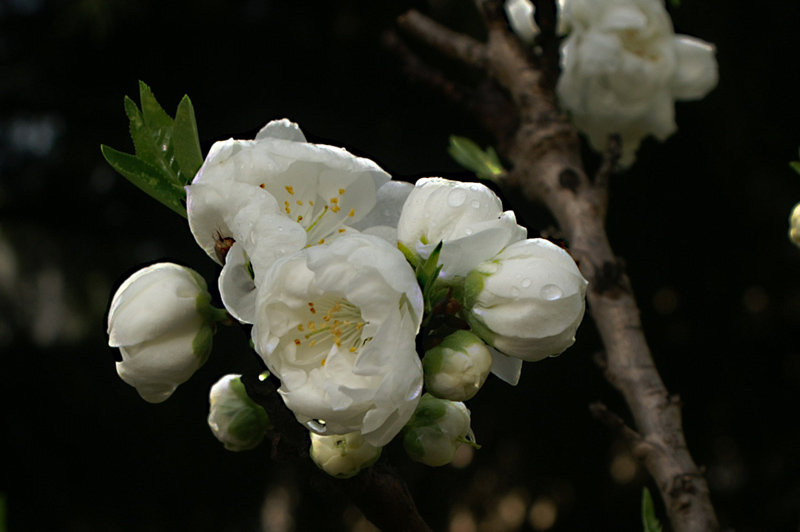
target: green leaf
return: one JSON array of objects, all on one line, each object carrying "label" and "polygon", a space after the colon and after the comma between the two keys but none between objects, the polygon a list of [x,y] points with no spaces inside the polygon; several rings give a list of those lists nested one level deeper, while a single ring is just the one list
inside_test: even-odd
[{"label": "green leaf", "polygon": [[467,138],[451,135],[449,139],[450,143],[448,148],[448,152],[453,159],[467,169],[475,173],[477,177],[483,179],[494,180],[499,176],[506,172],[502,165],[496,152],[491,146],[484,151],[473,141]]},{"label": "green leaf", "polygon": [[140,95],[140,100],[142,111],[146,126],[151,130],[155,131],[162,130],[171,129],[173,125],[173,121],[170,117],[157,101],[150,87],[142,81],[139,81]]},{"label": "green leaf", "polygon": [[800,161],[793,161],[789,163],[789,164],[792,169],[799,174],[800,174]]},{"label": "green leaf", "polygon": [[180,171],[180,177],[184,185],[191,181],[203,162],[194,110],[191,101],[188,96],[184,96],[177,109],[175,118],[172,142],[174,147],[174,152]]},{"label": "green leaf", "polygon": [[142,190],[185,218],[186,218],[186,211],[180,200],[185,193],[182,188],[176,186],[166,179],[157,168],[135,156],[118,151],[101,144],[101,150],[106,161],[117,171]]},{"label": "green leaf", "polygon": [[420,263],[416,268],[416,276],[423,294],[424,310],[426,316],[422,325],[426,325],[431,316],[431,312],[436,305],[449,295],[449,289],[441,286],[436,282],[443,266],[438,263],[439,256],[444,242],[439,242],[429,257]]},{"label": "green leaf", "polygon": [[642,520],[644,528],[644,532],[662,532],[662,527],[655,515],[655,510],[653,500],[649,490],[646,486],[643,490],[642,499]]},{"label": "green leaf", "polygon": [[129,130],[134,144],[136,156],[143,161],[157,168],[164,177],[180,185],[179,179],[176,173],[170,165],[168,158],[168,145],[161,144],[160,137],[164,136],[157,131],[153,131],[147,127],[142,113],[131,99],[126,96],[124,101],[126,114],[130,122]]}]

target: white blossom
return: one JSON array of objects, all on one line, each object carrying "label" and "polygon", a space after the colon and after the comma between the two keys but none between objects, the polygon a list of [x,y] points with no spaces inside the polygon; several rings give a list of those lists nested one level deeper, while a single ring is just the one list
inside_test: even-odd
[{"label": "white blossom", "polygon": [[511,245],[493,259],[482,264],[467,277],[465,303],[468,310],[468,320],[473,332],[504,354],[528,361],[537,361],[549,356],[556,356],[573,344],[575,333],[584,315],[587,283],[574,261],[566,251],[544,239],[528,239]]},{"label": "white blossom", "polygon": [[483,341],[473,334],[467,331],[461,330],[453,333],[448,336],[437,346],[427,351],[423,360],[423,366],[426,390],[437,397],[454,401],[464,401],[473,397],[484,383],[492,367],[492,355]]},{"label": "white blossom", "polygon": [[280,394],[299,421],[318,434],[344,434],[358,431],[370,445],[384,446],[402,427],[411,415],[419,398],[422,382],[421,364],[415,349],[415,338],[420,326],[423,308],[422,297],[413,270],[395,247],[376,236],[356,234],[341,237],[330,244],[312,246],[276,262],[259,283],[254,327],[252,331],[254,346],[269,368],[281,381]]},{"label": "white blossom", "polygon": [[223,377],[213,385],[210,391],[208,424],[216,438],[225,445],[226,449],[233,451],[241,451],[255,448],[263,439],[267,430],[273,427],[265,410],[248,396],[240,379],[241,375],[230,374]]},{"label": "white blossom", "polygon": [[[224,304],[235,318],[252,324],[255,295],[255,276],[264,272],[280,257],[287,256],[309,245],[328,242],[348,232],[357,233],[351,226],[363,219],[377,204],[377,192],[391,177],[370,160],[354,156],[342,148],[308,143],[297,125],[284,119],[270,122],[258,134],[254,140],[228,140],[215,143],[187,191],[187,210],[190,227],[198,243],[210,257],[225,266],[220,277],[220,290]],[[220,249],[234,257],[230,264],[220,256]]]},{"label": "white blossom", "polygon": [[718,77],[713,45],[701,40],[683,35],[675,35],[672,24],[661,0],[565,0],[560,11],[560,26],[569,33],[562,46],[562,72],[557,85],[557,92],[561,105],[569,111],[576,126],[587,135],[591,145],[596,151],[605,151],[610,134],[619,134],[622,141],[621,166],[631,165],[642,139],[649,135],[663,141],[677,129],[674,118],[674,101],[700,99],[716,86]]},{"label": "white blossom", "polygon": [[321,435],[311,432],[311,439],[310,456],[318,467],[330,475],[339,478],[350,478],[363,469],[375,463],[380,456],[382,448],[368,443],[359,432],[355,432],[341,435]]},{"label": "white blossom", "polygon": [[436,467],[448,464],[452,461],[458,448],[464,443],[475,445],[473,432],[470,426],[470,412],[463,403],[440,399],[426,393],[422,398],[417,409],[408,424],[404,429],[403,441],[404,447],[411,458],[427,465]]},{"label": "white blossom", "polygon": [[191,269],[169,263],[159,263],[138,271],[123,283],[112,298],[108,319],[109,346],[120,348],[122,361],[117,363],[118,374],[127,383],[135,387],[144,400],[155,403],[164,401],[204,363],[211,349],[213,309],[204,279]]},{"label": "white blossom", "polygon": [[790,216],[789,223],[790,227],[789,234],[790,240],[796,245],[800,248],[800,203],[798,203],[793,209]]},{"label": "white blossom", "polygon": [[525,238],[526,230],[517,224],[513,211],[502,211],[501,200],[489,189],[480,183],[463,183],[440,178],[424,178],[419,180],[405,203],[398,224],[398,240],[408,253],[423,259],[428,258],[439,242],[444,243],[438,260],[443,267],[440,276],[444,278],[464,276],[482,262],[494,256],[509,244]]},{"label": "white blossom", "polygon": [[521,40],[527,44],[532,43],[540,31],[534,20],[535,7],[530,0],[506,0],[504,4],[504,8],[510,24],[513,30]]}]

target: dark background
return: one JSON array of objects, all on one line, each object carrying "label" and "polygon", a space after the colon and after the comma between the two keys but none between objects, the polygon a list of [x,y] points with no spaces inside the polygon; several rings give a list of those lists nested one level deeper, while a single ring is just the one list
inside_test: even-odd
[{"label": "dark background", "polygon": [[[9,531],[248,531],[265,530],[370,530],[358,514],[337,496],[320,496],[290,465],[271,463],[267,446],[242,454],[226,452],[206,427],[208,387],[223,374],[256,368],[245,333],[234,327],[219,331],[210,361],[165,404],[149,405],[117,377],[104,329],[104,316],[114,285],[142,264],[166,258],[193,266],[214,286],[215,267],[193,241],[184,221],[134,188],[104,164],[99,143],[132,152],[122,102],[125,93],[138,100],[137,79],[147,81],[170,113],[185,92],[193,98],[203,147],[228,136],[246,138],[270,119],[286,117],[298,122],[311,140],[339,145],[371,158],[401,180],[436,175],[470,180],[446,154],[448,134],[465,135],[486,146],[491,140],[468,115],[436,93],[407,82],[393,56],[381,46],[381,36],[408,7],[416,7],[457,28],[481,36],[477,15],[469,0],[419,2],[360,0],[309,1],[0,0],[0,475]],[[665,143],[645,142],[634,168],[613,179],[608,231],[616,252],[625,258],[657,365],[670,390],[683,398],[685,432],[695,460],[705,467],[721,522],[741,532],[797,530],[800,522],[800,347],[800,252],[786,238],[788,212],[800,198],[800,178],[788,168],[800,142],[797,84],[791,83],[800,46],[796,29],[800,3],[785,1],[766,2],[685,0],[672,14],[677,30],[716,43],[721,74],[719,86],[703,101],[677,104],[679,132]],[[459,457],[462,467],[427,468],[410,462],[394,443],[385,452],[409,482],[424,516],[436,530],[638,530],[641,489],[649,483],[613,432],[590,417],[587,405],[599,399],[627,417],[624,405],[591,361],[601,347],[590,319],[585,320],[575,346],[560,358],[526,366],[516,389],[492,379],[469,405],[481,451]],[[557,518],[551,527],[540,517],[555,508]],[[540,210],[519,214],[548,223]]]}]

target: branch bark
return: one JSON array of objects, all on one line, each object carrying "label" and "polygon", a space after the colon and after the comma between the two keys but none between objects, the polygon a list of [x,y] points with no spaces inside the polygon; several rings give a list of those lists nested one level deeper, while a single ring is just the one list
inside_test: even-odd
[{"label": "branch bark", "polygon": [[[512,140],[501,152],[512,164],[512,169],[501,185],[510,194],[522,194],[529,202],[541,202],[552,212],[570,244],[570,250],[591,286],[587,296],[589,308],[605,346],[606,356],[606,377],[623,395],[635,421],[635,434],[641,438],[635,449],[659,487],[673,529],[677,532],[717,532],[719,527],[706,482],[688,451],[681,423],[680,402],[669,394],[656,368],[643,332],[630,282],[621,261],[615,257],[606,234],[607,180],[611,167],[601,169],[600,179],[593,183],[587,176],[581,160],[579,139],[574,129],[558,108],[552,84],[533,63],[508,29],[499,0],[476,0],[488,30],[484,62],[476,63],[505,88],[517,107],[519,126]],[[445,53],[456,45],[447,43],[453,34],[423,20],[424,16],[416,13],[403,19],[403,27],[427,43]],[[615,156],[612,152],[606,160],[613,166]]]}]

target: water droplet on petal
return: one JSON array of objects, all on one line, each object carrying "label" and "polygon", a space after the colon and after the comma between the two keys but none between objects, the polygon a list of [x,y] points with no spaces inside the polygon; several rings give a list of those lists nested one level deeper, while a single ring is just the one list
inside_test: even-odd
[{"label": "water droplet on petal", "polygon": [[471,202],[471,206],[476,209],[480,208],[481,206],[481,205],[480,201],[476,200],[474,200]]},{"label": "water droplet on petal", "polygon": [[543,286],[540,292],[541,298],[548,300],[555,300],[561,298],[563,294],[562,290],[557,286],[552,284],[548,284]]},{"label": "water droplet on petal", "polygon": [[477,191],[481,188],[478,185],[474,184],[470,186],[470,189],[474,191]]},{"label": "water droplet on petal", "polygon": [[511,287],[510,292],[512,297],[518,297],[520,294],[521,293],[519,288],[517,287]]},{"label": "water droplet on petal", "polygon": [[464,231],[464,233],[468,236],[473,234],[473,229],[469,228],[466,228]]},{"label": "water droplet on petal", "polygon": [[527,288],[531,286],[532,282],[532,280],[528,278],[526,278],[522,280],[521,285],[523,288]]},{"label": "water droplet on petal", "polygon": [[466,200],[467,196],[467,192],[460,188],[456,188],[451,191],[448,195],[447,202],[450,207],[456,208],[462,206]]}]

